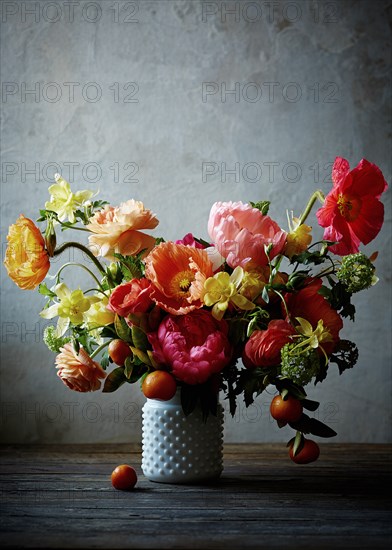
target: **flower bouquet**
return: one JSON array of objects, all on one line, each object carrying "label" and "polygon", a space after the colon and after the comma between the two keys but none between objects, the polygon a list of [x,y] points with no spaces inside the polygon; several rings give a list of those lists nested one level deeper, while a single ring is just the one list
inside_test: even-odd
[{"label": "flower bouquet", "polygon": [[[58,376],[71,390],[112,392],[124,384],[139,385],[147,398],[169,400],[180,391],[182,408],[186,416],[199,406],[205,419],[217,412],[217,395],[222,392],[234,416],[238,399],[242,394],[246,407],[271,384],[277,391],[269,411],[280,427],[287,424],[295,431],[288,444],[291,459],[299,463],[311,462],[318,457],[319,447],[308,436],[330,437],[336,434],[331,428],[304,412],[316,410],[319,404],[309,399],[304,388],[309,384],[324,381],[333,362],[341,373],[356,364],[358,353],[355,344],[339,337],[344,318],[354,319],[353,293],[366,289],[376,282],[374,263],[377,254],[368,257],[359,251],[360,243],[368,244],[377,236],[383,224],[384,210],[379,198],[388,186],[378,167],[363,159],[351,172],[346,159],[336,158],[332,173],[333,188],[325,198],[320,190],[314,193],[301,215],[289,217],[286,232],[268,214],[270,203],[217,202],[212,206],[208,222],[208,242],[188,233],[182,240],[166,241],[146,233],[159,225],[156,216],[133,198],[115,207],[95,198],[91,190],[72,192],[68,183],[58,174],[49,189],[50,196],[37,221],[46,225],[42,233],[32,220],[21,215],[9,231],[5,265],[11,279],[22,289],[37,289],[47,300],[40,317],[58,320],[44,330],[44,342],[57,356],[55,361]],[[88,262],[67,262],[53,275],[48,275],[52,259],[71,247],[80,248]],[[94,285],[71,290],[64,281],[70,266],[85,269]],[[305,223],[317,199],[322,203],[316,214],[319,225],[325,228],[323,240],[312,244],[311,227]],[[56,232],[60,229],[88,232],[88,244],[71,241],[56,246]]]}]

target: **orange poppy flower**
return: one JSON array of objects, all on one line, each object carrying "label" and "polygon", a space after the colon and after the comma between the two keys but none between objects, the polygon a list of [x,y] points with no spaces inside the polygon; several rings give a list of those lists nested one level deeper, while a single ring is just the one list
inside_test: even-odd
[{"label": "orange poppy flower", "polygon": [[40,231],[35,225],[32,220],[20,215],[15,224],[11,225],[7,236],[8,244],[5,256],[4,264],[7,270],[9,276],[20,288],[32,290],[37,287],[45,277],[50,267],[49,255],[45,249],[45,243]]},{"label": "orange poppy flower", "polygon": [[205,250],[172,242],[164,242],[152,250],[145,260],[145,276],[153,283],[153,290],[150,297],[164,310],[175,315],[184,314],[203,306],[204,281],[213,275],[212,264]]}]

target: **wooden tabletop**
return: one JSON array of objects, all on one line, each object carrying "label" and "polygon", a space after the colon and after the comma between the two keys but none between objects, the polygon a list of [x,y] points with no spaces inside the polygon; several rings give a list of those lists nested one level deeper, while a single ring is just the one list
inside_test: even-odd
[{"label": "wooden tabletop", "polygon": [[[140,472],[141,453],[139,446],[121,445],[1,446],[1,528],[0,543],[2,548],[62,548],[219,549],[244,549],[297,548],[302,550],[350,548],[371,550],[392,547],[391,491],[388,487],[391,477],[391,445],[357,445],[321,444],[321,454],[318,462],[303,466],[294,464],[288,458],[284,444],[225,445],[224,471],[219,482],[208,485],[173,485],[150,482]],[[128,492],[114,490],[110,482],[110,472],[121,462],[135,466],[139,476],[136,488]]]}]

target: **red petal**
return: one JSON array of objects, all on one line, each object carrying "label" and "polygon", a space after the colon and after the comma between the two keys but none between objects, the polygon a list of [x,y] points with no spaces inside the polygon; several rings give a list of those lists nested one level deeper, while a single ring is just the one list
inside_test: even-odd
[{"label": "red petal", "polygon": [[316,212],[316,216],[318,220],[319,225],[322,227],[326,227],[331,226],[335,217],[339,212],[337,205],[337,199],[335,195],[335,191],[333,190],[328,194],[326,198],[323,206]]},{"label": "red petal", "polygon": [[369,162],[365,159],[362,159],[358,165],[351,172],[352,179],[343,186],[343,191],[357,194],[362,197],[368,195],[372,195],[378,199],[388,186],[380,169],[376,165]]},{"label": "red petal", "polygon": [[349,172],[350,167],[349,162],[345,159],[341,157],[336,157],[334,163],[332,170],[332,176],[333,186],[336,187],[340,185]]},{"label": "red petal", "polygon": [[384,205],[377,199],[369,195],[362,198],[362,203],[361,210],[358,216],[350,225],[351,230],[362,243],[366,245],[376,237],[382,227],[384,219]]},{"label": "red petal", "polygon": [[338,245],[333,245],[328,249],[335,254],[340,255],[345,255],[358,252],[360,241],[358,237],[354,234],[349,225],[341,215],[335,217],[333,224],[324,231],[324,239],[329,240],[335,240],[340,241]]}]

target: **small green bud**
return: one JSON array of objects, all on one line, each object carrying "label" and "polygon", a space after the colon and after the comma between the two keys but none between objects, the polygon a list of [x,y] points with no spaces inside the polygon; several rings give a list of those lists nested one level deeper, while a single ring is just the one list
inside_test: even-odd
[{"label": "small green bud", "polygon": [[56,246],[56,232],[55,232],[53,220],[50,217],[47,222],[47,225],[44,237],[46,249],[50,257],[53,257]]}]

